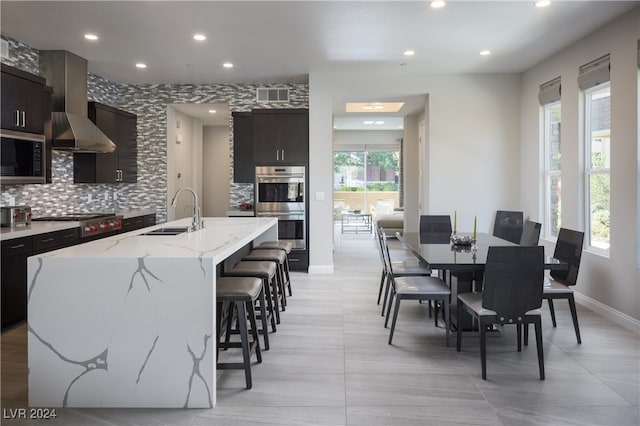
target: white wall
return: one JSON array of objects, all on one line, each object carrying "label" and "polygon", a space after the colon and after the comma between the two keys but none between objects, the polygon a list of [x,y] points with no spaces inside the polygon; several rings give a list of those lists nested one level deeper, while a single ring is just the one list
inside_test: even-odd
[{"label": "white wall", "polygon": [[496,209],[519,207],[519,94],[520,80],[518,75],[434,75],[369,73],[313,73],[309,75],[310,97],[310,272],[331,271],[333,266],[331,235],[332,206],[330,196],[323,201],[315,201],[315,192],[332,193],[332,158],[330,149],[332,128],[332,98],[367,98],[429,94],[429,114],[428,121],[429,143],[427,160],[430,177],[427,192],[428,212],[450,214],[457,209],[459,229],[471,231],[474,215],[478,215],[479,231],[488,231]]},{"label": "white wall", "polygon": [[203,215],[207,217],[221,217],[226,216],[230,203],[230,171],[228,166],[229,162],[229,130],[228,126],[204,126],[203,131],[203,182],[202,201]]},{"label": "white wall", "polygon": [[[168,105],[167,112],[167,203],[168,209],[167,216],[169,221],[191,216],[193,200],[189,193],[181,194],[176,207],[171,207],[170,203],[177,190],[184,187],[189,187],[202,195],[202,122]],[[178,134],[181,138],[181,143],[177,142]],[[176,127],[179,120],[180,128]]]},{"label": "white wall", "polygon": [[334,140],[334,149],[349,149],[355,146],[361,146],[365,144],[369,146],[380,145],[390,145],[397,144],[399,139],[403,137],[403,133],[402,130],[369,131],[359,130],[343,130],[341,131],[337,130],[333,132]]},{"label": "white wall", "polygon": [[[536,221],[541,219],[543,206],[541,193],[537,190],[541,180],[540,108],[537,98],[539,85],[561,75],[562,84],[562,226],[583,231],[585,225],[582,169],[583,163],[580,93],[577,83],[578,70],[580,66],[608,53],[611,57],[611,215],[610,257],[606,257],[584,251],[576,290],[599,303],[638,320],[640,316],[640,275],[637,268],[639,167],[638,158],[638,92],[637,41],[640,37],[640,7],[636,7],[622,17],[527,71],[523,76],[521,91],[521,205]],[[547,240],[546,245],[552,248],[555,243]]]}]

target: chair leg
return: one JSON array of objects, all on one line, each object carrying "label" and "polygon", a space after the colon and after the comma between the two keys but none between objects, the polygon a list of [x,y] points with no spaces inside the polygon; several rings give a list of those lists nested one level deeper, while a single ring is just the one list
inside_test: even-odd
[{"label": "chair leg", "polygon": [[[439,308],[438,301],[436,300],[433,301],[434,317],[434,321],[435,327],[438,327],[438,322]],[[428,300],[430,308],[431,306],[432,301],[430,300]]]},{"label": "chair leg", "polygon": [[557,327],[556,320],[555,312],[554,308],[553,301],[552,299],[547,299],[553,326],[553,327]]},{"label": "chair leg", "polygon": [[574,298],[573,294],[571,294],[568,299],[569,304],[575,331],[576,336],[578,344],[581,344],[581,339],[578,322],[576,307]]},{"label": "chair leg", "polygon": [[[395,307],[394,309],[393,318],[391,326],[388,344],[391,345],[394,332],[399,311],[399,307],[401,299],[401,297],[397,295],[396,296]],[[391,300],[388,305],[391,306]]]},{"label": "chair leg", "polygon": [[246,389],[251,389],[252,387],[251,367],[250,362],[250,352],[246,319],[247,318],[244,306],[244,302],[236,302],[236,308],[238,312],[238,320],[241,338],[241,346],[242,350],[246,384]]},{"label": "chair leg", "polygon": [[[517,351],[520,352],[521,352],[522,348],[522,329],[523,325],[522,323],[518,323],[516,324],[517,334]],[[526,323],[525,326],[526,328]]]},{"label": "chair leg", "polygon": [[443,300],[445,319],[444,318],[445,324],[446,346],[449,347],[450,345],[450,304],[448,298],[444,297],[446,298]]},{"label": "chair leg", "polygon": [[384,268],[381,275],[380,285],[379,288],[379,292],[377,301],[377,305],[380,305],[381,297],[382,297],[382,293],[384,286],[385,273]]},{"label": "chair leg", "polygon": [[386,279],[383,302],[381,312],[381,316],[385,316],[385,309],[389,295],[390,289],[390,283],[391,279],[390,275],[387,274]]},{"label": "chair leg", "polygon": [[266,277],[263,281],[263,288],[265,292],[265,297],[267,305],[267,309],[270,315],[270,320],[271,324],[272,332],[276,332],[276,328],[275,311],[273,304],[273,298],[269,281]]},{"label": "chair leg", "polygon": [[250,330],[255,348],[256,357],[258,364],[262,362],[261,350],[259,341],[257,323],[255,314],[255,310],[253,305],[253,301],[248,301],[245,305],[247,312],[250,324],[251,329]]},{"label": "chair leg", "polygon": [[535,331],[536,335],[536,342],[538,358],[540,377],[541,380],[545,380],[544,361],[543,344],[542,339],[541,318],[537,316],[534,320]]},{"label": "chair leg", "polygon": [[287,255],[285,258],[285,266],[284,270],[289,294],[289,296],[292,296],[292,289],[290,277],[290,273],[288,257]]},{"label": "chair leg", "polygon": [[384,327],[387,328],[393,302],[394,297],[397,297],[393,288],[390,289],[390,294],[387,307],[387,311],[385,319]]},{"label": "chair leg", "polygon": [[275,320],[277,324],[280,324],[280,313],[278,284],[276,279],[275,276],[270,279],[270,283],[272,287],[273,305],[275,316]]},{"label": "chair leg", "polygon": [[457,351],[460,352],[461,350],[462,334],[462,330],[461,323],[462,317],[461,312],[463,308],[462,309],[462,304],[459,299],[457,302],[457,307],[456,311],[457,317],[457,322],[456,320],[457,327],[456,340],[457,338],[456,347]]},{"label": "chair leg", "polygon": [[527,346],[528,346],[529,330],[528,326],[529,327],[528,323],[524,323],[523,325],[524,329],[524,345]]},{"label": "chair leg", "polygon": [[480,320],[480,347],[481,357],[482,379],[486,381],[486,325]]},{"label": "chair leg", "polygon": [[265,294],[264,290],[264,286],[262,286],[260,293],[258,297],[259,301],[259,305],[261,320],[264,345],[264,350],[269,350],[269,340],[268,333],[269,335],[267,319]]}]

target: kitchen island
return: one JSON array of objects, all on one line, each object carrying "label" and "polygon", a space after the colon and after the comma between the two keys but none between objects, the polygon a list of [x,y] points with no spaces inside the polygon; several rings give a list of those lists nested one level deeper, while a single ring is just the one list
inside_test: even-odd
[{"label": "kitchen island", "polygon": [[28,258],[28,336],[29,404],[36,407],[164,407],[209,408],[215,405],[216,362],[215,343],[215,287],[217,266],[248,244],[277,239],[277,220],[273,218],[205,218],[203,230],[175,235],[141,235],[156,228],[188,226],[192,219],[184,219],[42,254]]}]

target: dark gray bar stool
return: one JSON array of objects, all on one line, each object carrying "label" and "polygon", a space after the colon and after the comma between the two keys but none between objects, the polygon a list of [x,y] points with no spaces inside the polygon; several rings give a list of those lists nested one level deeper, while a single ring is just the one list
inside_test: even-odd
[{"label": "dark gray bar stool", "polygon": [[290,273],[289,261],[288,256],[293,248],[293,244],[291,241],[283,240],[279,240],[277,241],[270,241],[264,242],[253,249],[257,249],[279,249],[285,251],[287,258],[285,264],[285,283],[288,288],[289,292],[289,296],[292,296],[292,290],[290,278]]},{"label": "dark gray bar stool", "polygon": [[263,249],[259,250],[253,250],[247,255],[242,258],[243,261],[270,261],[275,263],[277,267],[276,278],[278,284],[280,299],[280,303],[283,311],[284,311],[287,303],[286,296],[286,291],[285,291],[287,283],[285,279],[285,265],[287,257],[284,250],[276,249]]},{"label": "dark gray bar stool", "polygon": [[267,305],[271,319],[272,331],[276,332],[276,323],[280,324],[278,286],[275,278],[277,270],[276,264],[271,261],[240,261],[232,269],[223,273],[224,276],[245,277],[256,277],[263,280],[267,301]]},{"label": "dark gray bar stool", "polygon": [[[218,277],[216,284],[217,317],[216,322],[217,350],[231,348],[242,348],[243,362],[239,363],[229,362],[217,362],[216,368],[220,370],[227,369],[243,369],[245,372],[246,388],[250,390],[252,386],[251,367],[251,352],[255,352],[258,364],[262,362],[254,306],[255,302],[263,291],[262,279],[254,277]],[[229,342],[229,334],[235,312],[240,336],[240,342]],[[221,343],[219,339],[226,322],[227,333],[225,342]],[[224,315],[227,306],[229,306],[228,315]],[[247,319],[250,324],[250,330],[247,329]],[[252,341],[249,340],[249,332],[252,336]]]}]

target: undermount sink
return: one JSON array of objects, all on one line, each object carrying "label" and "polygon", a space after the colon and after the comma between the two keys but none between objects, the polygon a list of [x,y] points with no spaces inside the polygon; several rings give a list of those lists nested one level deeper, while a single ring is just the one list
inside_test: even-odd
[{"label": "undermount sink", "polygon": [[187,232],[189,229],[189,227],[163,227],[148,232],[140,235],[154,235],[173,236],[181,234]]}]

